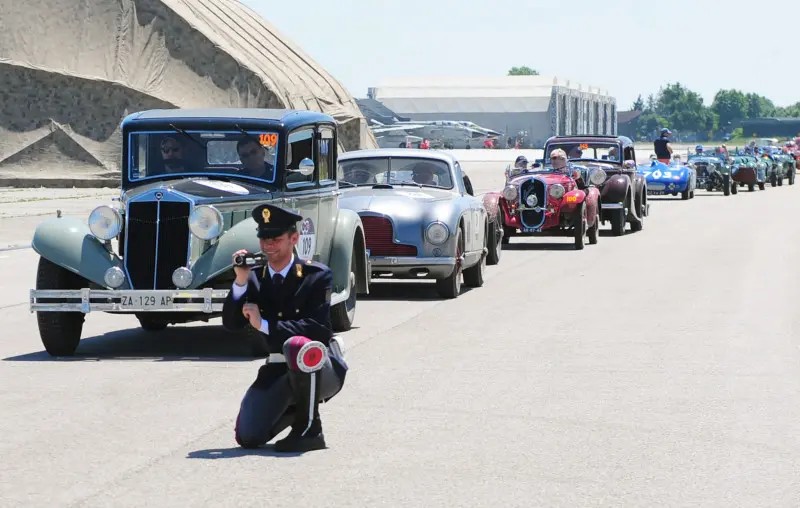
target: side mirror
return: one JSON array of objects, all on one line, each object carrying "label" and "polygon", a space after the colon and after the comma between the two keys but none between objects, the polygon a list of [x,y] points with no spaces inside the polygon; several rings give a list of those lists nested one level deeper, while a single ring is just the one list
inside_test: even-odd
[{"label": "side mirror", "polygon": [[623,164],[623,168],[627,170],[632,170],[636,168],[636,162],[633,160],[625,160]]},{"label": "side mirror", "polygon": [[303,158],[300,162],[297,169],[291,171],[295,173],[298,173],[304,176],[311,176],[314,172],[315,166],[314,161],[308,158]]}]

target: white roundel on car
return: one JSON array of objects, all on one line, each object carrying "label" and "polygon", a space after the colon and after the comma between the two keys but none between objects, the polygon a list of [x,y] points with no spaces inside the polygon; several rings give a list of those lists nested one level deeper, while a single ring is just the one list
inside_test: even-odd
[{"label": "white roundel on car", "polygon": [[297,246],[299,257],[303,259],[312,259],[315,252],[316,240],[315,229],[313,221],[310,219],[305,219],[301,224],[299,228],[299,238]]},{"label": "white roundel on car", "polygon": [[210,180],[196,180],[196,183],[203,185],[207,187],[222,191],[236,194],[245,195],[249,194],[249,192],[246,188],[234,183]]}]

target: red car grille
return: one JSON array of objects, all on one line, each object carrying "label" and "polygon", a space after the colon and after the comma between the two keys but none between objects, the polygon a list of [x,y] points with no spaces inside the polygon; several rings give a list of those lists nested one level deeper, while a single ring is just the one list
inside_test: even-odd
[{"label": "red car grille", "polygon": [[362,217],[362,221],[365,230],[366,248],[370,251],[370,255],[377,256],[417,256],[417,248],[414,246],[393,243],[393,230],[391,222],[387,219],[382,217],[368,217]]}]

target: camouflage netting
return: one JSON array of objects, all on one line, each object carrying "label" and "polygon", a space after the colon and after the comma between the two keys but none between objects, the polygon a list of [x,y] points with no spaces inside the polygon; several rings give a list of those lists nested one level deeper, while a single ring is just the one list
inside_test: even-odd
[{"label": "camouflage netting", "polygon": [[129,113],[151,108],[238,107],[310,109],[335,116],[340,125],[340,150],[378,147],[354,99],[335,79],[252,10],[235,0],[195,0],[190,3],[179,0],[44,0],[24,2],[4,0],[0,11],[0,185],[15,179],[41,179],[42,183],[59,179],[100,180],[118,178],[120,167],[120,121]]}]

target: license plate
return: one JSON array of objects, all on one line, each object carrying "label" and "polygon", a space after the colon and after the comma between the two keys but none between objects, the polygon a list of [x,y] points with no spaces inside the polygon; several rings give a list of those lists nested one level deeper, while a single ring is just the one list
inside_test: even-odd
[{"label": "license plate", "polygon": [[648,190],[647,194],[650,195],[663,195],[666,193],[663,191],[654,191]]},{"label": "license plate", "polygon": [[170,296],[159,294],[153,294],[145,292],[141,292],[133,295],[122,295],[120,304],[123,308],[152,310],[165,309],[169,309],[173,308],[173,304],[172,297]]}]

